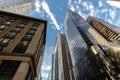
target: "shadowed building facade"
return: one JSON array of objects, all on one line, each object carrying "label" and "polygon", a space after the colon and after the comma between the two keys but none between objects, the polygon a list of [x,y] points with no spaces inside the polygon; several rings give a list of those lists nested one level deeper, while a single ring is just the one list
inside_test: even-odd
[{"label": "shadowed building facade", "polygon": [[[66,16],[64,24],[65,30],[66,35],[69,48],[71,57],[72,58],[73,68],[75,79],[76,80],[106,80],[104,79],[110,80],[115,79],[119,79],[119,63],[120,58],[117,58],[110,54],[113,53],[117,53],[114,51],[115,47],[108,47],[111,45],[107,39],[105,37],[104,33],[101,33],[100,30],[95,29],[95,27],[96,25],[89,24],[89,21],[84,20],[83,18],[76,13],[71,11],[69,11]],[[116,49],[118,50],[118,46]],[[111,65],[112,67],[112,68],[110,67]],[[101,31],[103,31],[102,29]]]},{"label": "shadowed building facade", "polygon": [[51,80],[74,80],[73,72],[72,68],[73,66],[72,65],[71,58],[69,52],[68,44],[67,43],[66,36],[63,34],[61,34],[57,37],[56,44],[55,59],[55,68],[53,68],[55,73],[54,75],[55,75],[53,79]]},{"label": "shadowed building facade", "polygon": [[43,56],[44,48],[46,37],[46,29],[47,21],[34,18],[18,15],[10,13],[0,11],[0,80],[34,80],[38,78],[39,76],[41,65],[42,58]]}]

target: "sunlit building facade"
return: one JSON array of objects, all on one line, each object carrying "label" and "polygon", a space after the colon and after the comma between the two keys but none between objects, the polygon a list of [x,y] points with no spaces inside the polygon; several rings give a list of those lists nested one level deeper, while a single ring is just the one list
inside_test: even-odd
[{"label": "sunlit building facade", "polygon": [[107,3],[112,6],[118,8],[120,8],[120,0],[107,0]]},{"label": "sunlit building facade", "polygon": [[[75,80],[73,74],[72,66],[73,68],[72,64],[71,59],[69,52],[68,44],[67,43],[66,36],[64,34],[60,34],[57,38],[56,43],[56,52],[55,53],[56,57],[54,58],[57,58],[57,62],[55,63],[55,67],[56,69],[57,67],[57,71],[55,71],[56,73],[54,74],[59,74],[55,77],[56,78],[52,80]],[[56,63],[58,64],[57,66]]]},{"label": "sunlit building facade", "polygon": [[[100,42],[99,38],[96,37],[96,39],[99,43],[102,47],[101,48],[103,49],[105,56],[104,54],[104,58],[102,58],[103,62],[107,69],[112,78],[115,79],[115,80],[120,78],[120,28],[105,21],[101,19],[89,16],[87,20],[93,28],[103,36],[104,40],[108,41],[107,42],[107,44],[103,44],[101,45],[101,40]],[[107,65],[106,63],[107,61]]]},{"label": "sunlit building facade", "polygon": [[5,11],[18,14],[23,15],[25,15],[32,11],[34,8],[34,0],[0,0],[0,11]]},{"label": "sunlit building facade", "polygon": [[41,67],[42,59],[44,51],[44,47],[46,38],[46,29],[47,21],[34,18],[23,16],[18,15],[10,13],[0,11],[0,80],[36,80],[38,79]]},{"label": "sunlit building facade", "polygon": [[[107,56],[107,54],[114,53],[116,52],[108,46],[112,44],[109,44],[109,43],[104,34],[104,37],[101,32],[95,28],[96,25],[91,24],[90,26],[89,21],[84,20],[81,16],[74,12],[70,11],[66,15],[64,24],[65,30],[65,31],[67,38],[68,45],[70,50],[70,54],[72,59],[74,75],[75,76],[75,80],[104,80],[106,79],[110,80],[115,79],[119,79],[119,71],[117,72],[116,70],[119,69],[119,67],[118,65],[120,59],[114,60],[114,63],[113,65],[112,62],[111,58],[116,59],[112,57],[114,56]],[[116,77],[111,73],[115,72]],[[112,66],[114,65],[114,68],[110,68],[110,66]],[[116,60],[118,63],[115,63]],[[108,59],[109,58],[111,59]],[[110,65],[107,65],[108,64]]]}]

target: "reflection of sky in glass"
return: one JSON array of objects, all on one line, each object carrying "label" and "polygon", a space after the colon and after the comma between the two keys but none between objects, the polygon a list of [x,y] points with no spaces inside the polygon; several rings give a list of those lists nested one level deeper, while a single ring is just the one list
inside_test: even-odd
[{"label": "reflection of sky in glass", "polygon": [[81,56],[81,54],[85,53],[87,49],[87,46],[84,41],[79,32],[75,26],[70,18],[70,16],[68,13],[67,16],[65,19],[65,28],[67,37],[68,43],[70,49],[70,53],[72,57],[73,65],[74,66],[79,60]]}]

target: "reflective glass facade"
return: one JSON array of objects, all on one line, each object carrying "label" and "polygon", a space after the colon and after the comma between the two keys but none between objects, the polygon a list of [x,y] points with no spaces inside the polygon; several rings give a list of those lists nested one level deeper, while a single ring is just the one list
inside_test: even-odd
[{"label": "reflective glass facade", "polygon": [[96,57],[90,49],[91,46],[100,43],[96,40],[95,36],[91,35],[94,34],[91,32],[95,32],[93,33],[101,36],[99,37],[103,37],[90,25],[81,17],[76,13],[69,11],[66,16],[65,18],[64,27],[65,25],[65,30],[67,38],[68,44],[70,50],[70,54],[72,58],[73,65],[73,69],[75,78],[75,80],[104,80],[106,79],[111,80],[108,74],[105,70],[104,66],[101,61],[96,59]]}]

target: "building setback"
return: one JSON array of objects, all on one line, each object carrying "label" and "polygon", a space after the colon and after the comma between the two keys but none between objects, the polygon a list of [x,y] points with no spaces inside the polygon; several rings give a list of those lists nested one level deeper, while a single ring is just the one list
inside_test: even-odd
[{"label": "building setback", "polygon": [[41,65],[42,58],[43,56],[44,48],[46,37],[46,28],[47,22],[44,20],[42,20],[34,18],[18,15],[10,13],[0,11],[0,80],[34,80],[38,78],[39,76]]},{"label": "building setback", "polygon": [[[96,25],[89,24],[89,18],[88,21],[84,20],[81,16],[74,12],[70,11],[66,14],[64,25],[65,29],[65,33],[66,35],[69,48],[71,57],[72,58],[73,68],[75,79],[76,80],[103,80],[108,79],[106,80],[119,79],[120,77],[119,78],[120,72],[119,73],[120,68],[119,66],[120,60],[120,58],[117,57],[117,58],[110,54],[114,54],[117,53],[113,50],[119,50],[120,47],[109,47],[113,44],[109,43],[108,38],[104,35],[101,34],[105,34],[100,32],[102,30],[96,30],[99,28],[95,29]],[[119,38],[114,38],[117,40],[119,40]],[[94,24],[96,23],[97,25],[96,21]],[[105,21],[104,22],[105,24]],[[109,33],[108,34],[109,36]],[[113,67],[110,67],[111,66]]]},{"label": "building setback", "polygon": [[56,46],[55,59],[55,70],[54,68],[55,74],[55,78],[52,80],[74,80],[73,71],[72,69],[73,65],[72,67],[71,57],[70,57],[68,45],[66,40],[66,36],[64,34],[60,34],[57,38],[56,42]]},{"label": "building setback", "polygon": [[18,14],[25,15],[32,11],[34,8],[34,0],[0,0],[0,11],[5,11],[14,13]]}]

